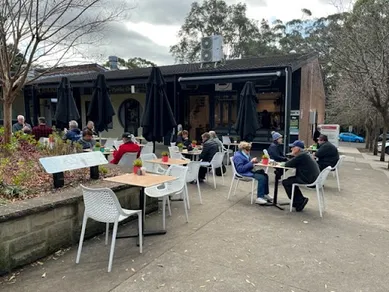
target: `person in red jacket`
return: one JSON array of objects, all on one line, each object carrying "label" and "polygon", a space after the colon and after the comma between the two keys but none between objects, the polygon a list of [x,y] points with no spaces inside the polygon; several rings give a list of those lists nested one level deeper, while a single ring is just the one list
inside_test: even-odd
[{"label": "person in red jacket", "polygon": [[113,158],[110,163],[114,164],[118,164],[123,155],[128,152],[135,152],[137,153],[137,157],[139,157],[141,148],[138,144],[132,142],[132,136],[131,134],[126,132],[122,136],[123,143],[118,149],[113,152]]}]

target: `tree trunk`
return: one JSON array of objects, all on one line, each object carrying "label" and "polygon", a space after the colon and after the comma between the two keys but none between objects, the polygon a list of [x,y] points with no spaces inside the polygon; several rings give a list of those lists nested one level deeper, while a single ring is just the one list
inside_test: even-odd
[{"label": "tree trunk", "polygon": [[7,102],[3,102],[3,112],[4,118],[3,116],[4,128],[4,138],[3,143],[6,144],[10,143],[11,142],[12,132],[12,103]]},{"label": "tree trunk", "polygon": [[369,127],[365,125],[366,136],[366,140],[365,149],[369,149],[370,148],[369,146],[371,142],[370,131]]},{"label": "tree trunk", "polygon": [[386,136],[388,129],[388,122],[385,118],[384,120],[383,133],[382,145],[381,150],[380,161],[385,161],[385,154],[386,156],[385,150],[385,146]]},{"label": "tree trunk", "polygon": [[379,128],[378,123],[375,123],[375,126],[373,132],[373,155],[377,156],[378,154],[378,144]]}]

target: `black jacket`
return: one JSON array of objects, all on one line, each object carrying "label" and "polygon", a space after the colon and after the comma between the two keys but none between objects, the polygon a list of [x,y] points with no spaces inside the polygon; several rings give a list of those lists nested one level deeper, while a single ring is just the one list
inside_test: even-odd
[{"label": "black jacket", "polygon": [[208,140],[204,142],[202,151],[199,157],[202,161],[206,162],[210,162],[215,154],[218,152],[218,143],[213,140]]},{"label": "black jacket", "polygon": [[296,168],[296,178],[300,180],[301,182],[302,183],[309,184],[314,182],[317,178],[320,173],[320,171],[318,165],[308,153],[304,152],[302,152],[302,153],[285,163],[286,168],[287,167],[291,167]]},{"label": "black jacket", "polygon": [[329,142],[324,142],[326,143],[321,144],[315,155],[318,159],[318,163],[321,170],[329,166],[334,167],[338,161],[339,159],[339,154],[337,149],[333,144]]},{"label": "black jacket", "polygon": [[287,161],[287,158],[284,156],[282,147],[283,147],[282,145],[276,142],[274,142],[269,146],[268,151],[268,153],[270,157],[270,159],[272,159],[277,162],[283,162]]}]

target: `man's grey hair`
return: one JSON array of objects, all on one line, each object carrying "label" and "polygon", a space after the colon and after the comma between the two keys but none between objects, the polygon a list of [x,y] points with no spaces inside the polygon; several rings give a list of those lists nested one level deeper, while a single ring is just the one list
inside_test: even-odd
[{"label": "man's grey hair", "polygon": [[78,128],[78,124],[77,121],[73,120],[72,119],[69,123],[69,127],[72,129],[74,129]]},{"label": "man's grey hair", "polygon": [[25,117],[22,115],[18,115],[17,117],[17,121],[18,120],[22,119],[25,120]]},{"label": "man's grey hair", "polygon": [[217,138],[216,132],[214,131],[209,131],[209,134],[211,138]]}]

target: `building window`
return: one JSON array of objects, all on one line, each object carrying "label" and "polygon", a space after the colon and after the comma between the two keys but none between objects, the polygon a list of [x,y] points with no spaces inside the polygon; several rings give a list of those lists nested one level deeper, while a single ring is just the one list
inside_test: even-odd
[{"label": "building window", "polygon": [[140,123],[141,115],[142,111],[140,103],[135,99],[129,98],[122,102],[120,106],[119,107],[118,114],[119,122],[124,129],[125,132],[130,132],[130,133],[135,135],[136,137],[138,134],[138,128],[140,127]]},{"label": "building window", "polygon": [[274,130],[278,131],[282,129],[283,119],[283,110],[281,104],[282,97],[280,92],[276,92],[274,93],[265,93],[257,94],[258,101],[257,108],[258,121],[261,129]]},{"label": "building window", "polygon": [[238,103],[236,95],[220,95],[215,97],[215,128],[222,128],[230,130],[232,126],[236,123],[237,113],[237,105]]}]

